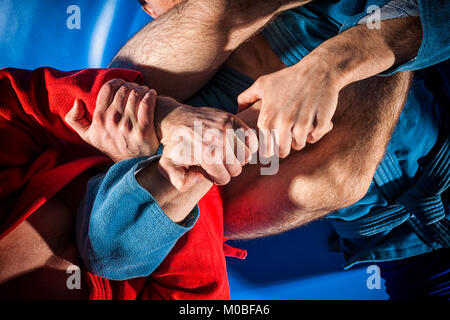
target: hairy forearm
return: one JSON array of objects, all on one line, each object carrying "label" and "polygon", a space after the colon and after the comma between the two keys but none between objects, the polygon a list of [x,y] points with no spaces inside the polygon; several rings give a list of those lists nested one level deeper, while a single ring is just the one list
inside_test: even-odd
[{"label": "hairy forearm", "polygon": [[208,81],[227,58],[232,51],[258,31],[278,12],[309,2],[309,0],[275,0],[271,1],[255,0],[188,0],[160,17],[145,27],[128,42],[111,62],[110,67],[129,68],[141,71],[146,81],[161,94],[170,96],[183,101],[199,89]]},{"label": "hairy forearm", "polygon": [[[345,180],[349,181],[356,172],[352,166],[353,162],[346,150],[351,147],[342,140],[345,135],[345,129],[341,130],[341,126],[337,126],[330,135],[326,137],[319,143],[308,147],[302,151],[293,153],[285,159],[281,160],[278,172],[274,175],[262,176],[260,165],[246,166],[242,175],[235,179],[228,185],[223,187],[224,203],[224,215],[225,231],[227,236],[234,239],[251,239],[281,233],[320,218],[332,211],[346,206],[355,198],[349,199],[348,190],[345,198],[340,194]],[[256,104],[237,115],[255,127],[259,113],[260,103]],[[357,188],[366,188],[362,183],[358,186],[352,185],[356,193]],[[358,168],[362,171],[370,165],[364,162],[364,167]],[[355,179],[358,183],[363,181]]]},{"label": "hairy forearm", "polygon": [[[355,27],[325,42],[304,59],[301,63],[311,62],[314,66],[327,64],[326,71],[340,83],[341,91],[338,107],[333,121],[335,125],[333,131],[318,143],[290,156],[281,162],[279,172],[273,176],[261,176],[258,167],[245,168],[244,173],[225,188],[225,224],[227,236],[238,238],[252,238],[282,232],[321,218],[330,212],[343,208],[356,202],[365,194],[372,180],[373,175],[384,154],[386,145],[403,106],[408,84],[408,76],[399,75],[390,79],[378,79],[374,78],[362,81],[412,58],[416,55],[421,43],[421,27],[419,18],[400,18],[381,22],[381,30],[370,30],[364,25]],[[257,110],[248,110],[241,116],[249,123],[256,124]]]},{"label": "hairy forearm", "polygon": [[[389,78],[373,78],[355,83],[344,89],[341,93],[333,131],[318,143],[291,155],[280,163],[279,173],[272,176],[261,176],[258,166],[245,166],[243,174],[224,187],[224,214],[225,230],[228,237],[244,239],[264,236],[283,232],[321,218],[330,212],[351,205],[364,196],[369,187],[376,169],[384,154],[386,146],[400,114],[405,101],[411,77],[410,73],[401,73]],[[248,109],[241,116],[249,122],[257,115],[257,111]]]},{"label": "hairy forearm", "polygon": [[353,82],[365,79],[378,74],[408,61],[416,56],[421,45],[422,39],[422,25],[419,17],[407,17],[381,21],[379,29],[370,29],[365,25],[360,25],[352,28],[325,42],[311,53],[308,57],[327,61],[328,67],[333,76],[340,85],[341,88]]}]

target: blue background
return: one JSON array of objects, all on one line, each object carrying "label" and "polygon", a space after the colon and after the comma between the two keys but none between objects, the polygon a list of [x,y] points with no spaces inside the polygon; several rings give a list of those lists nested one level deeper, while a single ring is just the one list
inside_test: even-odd
[{"label": "blue background", "polygon": [[[130,37],[151,20],[141,9],[137,0],[69,0],[28,0],[24,1],[0,0],[0,68],[9,67],[32,69],[42,66],[49,66],[63,70],[73,70],[91,67],[106,67],[116,53]],[[232,299],[387,299],[384,287],[380,290],[368,290],[366,283],[368,276],[364,267],[343,272],[342,267],[343,259],[340,254],[328,252],[327,247],[328,238],[332,235],[332,227],[325,221],[320,221],[299,229],[277,236],[264,239],[242,242],[233,242],[234,245],[248,250],[248,258],[244,261],[228,259]],[[69,30],[66,23],[71,14],[66,13],[69,5],[78,5],[81,10],[81,30]]]}]

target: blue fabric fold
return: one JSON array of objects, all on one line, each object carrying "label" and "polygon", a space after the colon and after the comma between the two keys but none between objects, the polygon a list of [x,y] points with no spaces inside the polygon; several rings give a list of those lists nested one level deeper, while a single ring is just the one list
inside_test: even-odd
[{"label": "blue fabric fold", "polygon": [[180,225],[171,220],[163,211],[150,193],[138,184],[135,177],[136,170],[148,160],[144,158],[138,158],[120,162],[111,167],[107,173],[93,178],[89,181],[84,204],[80,208],[77,219],[77,242],[81,257],[90,272],[102,277],[113,280],[122,280],[139,277],[149,276],[160,264],[169,253],[180,237],[193,227],[199,216],[198,206],[193,210],[184,223]]}]

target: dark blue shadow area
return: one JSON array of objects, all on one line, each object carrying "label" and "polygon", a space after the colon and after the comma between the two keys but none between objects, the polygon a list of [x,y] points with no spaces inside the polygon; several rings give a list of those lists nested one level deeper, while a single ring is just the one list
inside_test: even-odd
[{"label": "dark blue shadow area", "polygon": [[234,246],[248,250],[248,256],[244,263],[236,259],[228,259],[229,267],[246,278],[247,281],[254,283],[266,284],[279,282],[294,278],[298,279],[322,275],[326,273],[342,271],[343,259],[342,255],[338,253],[332,253],[328,251],[328,239],[332,234],[332,228],[330,224],[325,221],[319,221],[298,229],[279,235],[266,238],[248,241],[240,241],[228,242]]},{"label": "dark blue shadow area", "polygon": [[380,290],[368,290],[367,285],[368,274],[365,267],[357,268],[347,271],[343,271],[343,256],[339,253],[333,253],[328,250],[328,240],[334,236],[333,230],[330,224],[326,220],[313,223],[301,228],[276,236],[248,241],[230,241],[229,245],[248,250],[248,258],[244,261],[231,258],[227,259],[232,299],[387,299],[384,287]]},{"label": "dark blue shadow area", "polygon": [[[28,0],[24,1],[10,0],[0,0],[0,68],[11,67],[32,69],[42,66],[49,66],[63,70],[73,70],[87,68],[106,67],[120,48],[130,37],[151,20],[141,9],[137,0]],[[366,285],[367,275],[364,269],[358,269],[347,272],[342,272],[342,258],[339,254],[327,252],[327,242],[331,232],[331,227],[325,220],[285,234],[265,239],[235,243],[236,246],[246,248],[249,253],[246,261],[229,259],[229,272],[232,298],[237,299],[385,299],[386,295],[383,290],[369,291]],[[81,28],[72,30],[67,27],[67,20],[72,15],[66,11],[71,4],[80,7],[81,21]]]}]

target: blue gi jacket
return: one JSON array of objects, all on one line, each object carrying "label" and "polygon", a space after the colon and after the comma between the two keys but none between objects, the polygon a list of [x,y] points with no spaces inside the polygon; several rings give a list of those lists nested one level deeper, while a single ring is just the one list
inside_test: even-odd
[{"label": "blue gi jacket", "polygon": [[[398,2],[398,6],[411,0],[365,0],[361,1],[353,0],[345,0],[335,1],[329,0],[313,2],[303,7],[285,12],[266,28],[264,34],[274,50],[284,63],[289,66],[295,64],[324,41],[356,25],[371,12],[370,7],[377,6],[381,8],[388,3]],[[419,70],[439,63],[449,58],[450,54],[450,2],[446,0],[418,0],[423,31],[422,43],[416,58],[385,73],[390,74],[398,71]]]},{"label": "blue gi jacket", "polygon": [[[449,140],[449,118],[446,109],[450,103],[448,98],[449,86],[445,87],[438,96],[429,87],[448,84],[449,78],[448,67],[441,65],[439,70],[430,70],[416,74],[407,103],[388,147],[385,157],[379,166],[370,189],[364,198],[353,206],[333,213],[328,217],[340,237],[340,249],[344,252],[346,260],[345,267],[349,268],[358,263],[394,260],[408,257],[449,246],[450,236],[448,203],[444,203],[441,198],[442,192],[448,188],[450,167]],[[312,3],[283,14],[265,29],[264,34],[273,49],[287,66],[293,65],[326,40],[358,24],[370,12],[369,7],[374,5],[381,8],[385,5],[394,1],[378,0],[358,1],[350,0],[334,1],[330,0]],[[450,57],[450,1],[425,1],[418,2],[423,29],[423,40],[416,58],[404,64],[387,71],[383,75],[388,75],[405,70],[418,70],[440,63]],[[433,85],[427,76],[431,72],[440,75]],[[406,0],[395,0],[396,4]]]}]

